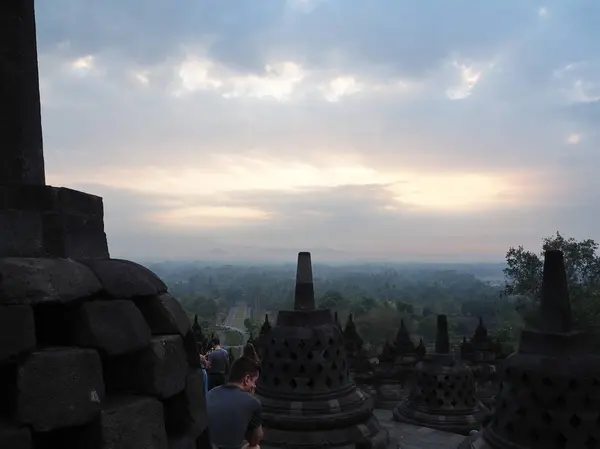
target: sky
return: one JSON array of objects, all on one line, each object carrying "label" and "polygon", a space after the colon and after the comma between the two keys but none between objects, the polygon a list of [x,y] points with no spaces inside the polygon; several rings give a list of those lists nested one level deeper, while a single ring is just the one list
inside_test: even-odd
[{"label": "sky", "polygon": [[47,183],[103,196],[110,256],[142,260],[198,260],[206,257],[257,260],[295,260],[296,251],[313,251],[313,260],[502,261],[509,247],[520,245],[539,251],[542,238],[560,231],[569,237],[600,239],[600,179],[597,175],[600,158],[600,3],[595,0],[530,1],[526,0],[432,0],[425,3],[405,0],[146,0],[134,3],[117,0],[58,0],[36,3],[38,43]]}]

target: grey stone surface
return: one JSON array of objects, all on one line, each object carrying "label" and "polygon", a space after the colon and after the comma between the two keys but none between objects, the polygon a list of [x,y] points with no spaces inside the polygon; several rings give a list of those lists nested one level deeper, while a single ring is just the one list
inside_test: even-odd
[{"label": "grey stone surface", "polygon": [[149,327],[141,313],[132,301],[126,300],[116,300],[106,301],[98,300],[83,304],[78,310],[74,317],[73,324],[73,340],[75,344],[85,347],[92,347],[109,356],[120,355],[140,350],[149,344],[151,336],[151,332]]},{"label": "grey stone surface", "polygon": [[190,369],[187,376],[185,389],[180,393],[171,397],[163,402],[165,409],[165,419],[168,435],[189,435],[197,438],[203,432],[207,425],[206,404],[202,373],[200,369]]},{"label": "grey stone surface", "polygon": [[12,357],[27,351],[33,350],[36,344],[34,315],[31,307],[23,305],[15,305],[13,306],[0,306],[0,362],[6,361]]},{"label": "grey stone surface", "polygon": [[41,303],[66,303],[78,299],[87,297],[99,292],[101,288],[101,284],[92,271],[83,265],[70,259],[52,258],[0,258],[0,304],[8,305],[15,304],[26,304],[33,305]]},{"label": "grey stone surface", "polygon": [[436,430],[424,427],[414,426],[409,424],[399,423],[394,421],[390,410],[375,409],[374,413],[378,418],[381,426],[389,430],[391,439],[393,439],[399,449],[456,449],[459,444],[465,439],[465,436]]},{"label": "grey stone surface", "polygon": [[41,257],[46,255],[43,237],[43,227],[41,214],[37,211],[21,210],[2,210],[0,207],[0,256],[7,257]]},{"label": "grey stone surface", "polygon": [[183,337],[188,333],[191,327],[190,319],[181,305],[177,300],[167,293],[161,295],[148,298],[137,299],[135,303],[142,313],[154,335],[178,334]]},{"label": "grey stone surface", "polygon": [[23,426],[17,426],[4,422],[0,421],[0,448],[13,449],[31,449],[33,448],[32,444],[31,433],[29,429]]},{"label": "grey stone surface", "polygon": [[76,348],[49,348],[32,353],[17,369],[17,417],[20,422],[31,425],[35,431],[46,431],[64,427],[81,425],[89,422],[99,413],[105,394],[100,357],[95,350]]},{"label": "grey stone surface", "polygon": [[164,424],[163,405],[155,398],[136,396],[125,396],[108,399],[102,410],[100,421],[102,440],[101,449],[168,449],[167,438]]},{"label": "grey stone surface", "polygon": [[167,292],[167,287],[153,272],[142,266],[134,262],[118,259],[95,259],[93,260],[82,260],[96,275],[100,280],[103,287],[110,296],[119,299],[129,299],[140,296],[153,296],[160,295]]},{"label": "grey stone surface", "polygon": [[151,339],[149,346],[142,350],[125,356],[116,357],[106,363],[109,380],[110,385],[118,389],[134,393],[139,393],[153,395],[165,399],[183,391],[185,387],[188,368],[186,353],[183,347],[183,341],[179,335],[156,336]]}]

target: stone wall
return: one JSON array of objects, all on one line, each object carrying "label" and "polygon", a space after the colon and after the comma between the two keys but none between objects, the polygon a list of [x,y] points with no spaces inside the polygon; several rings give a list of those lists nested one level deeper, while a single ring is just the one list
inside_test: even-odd
[{"label": "stone wall", "polygon": [[189,320],[178,301],[169,295],[165,284],[149,270],[132,262],[114,259],[100,259],[83,261],[55,258],[0,258],[0,448],[22,449],[61,448],[117,449],[121,448],[186,449],[205,447],[207,441],[205,400],[198,356]]}]

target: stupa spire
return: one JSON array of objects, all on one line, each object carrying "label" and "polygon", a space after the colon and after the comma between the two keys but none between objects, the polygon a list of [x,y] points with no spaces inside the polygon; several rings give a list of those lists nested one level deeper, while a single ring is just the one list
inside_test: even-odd
[{"label": "stupa spire", "polygon": [[449,343],[448,327],[447,320],[447,316],[442,314],[437,316],[437,330],[435,346],[435,353],[440,354],[449,354],[450,350]]},{"label": "stupa spire", "polygon": [[540,318],[538,326],[540,330],[551,333],[563,333],[571,331],[571,306],[569,296],[563,253],[558,250],[547,250],[545,254],[543,273],[543,279],[540,304]]},{"label": "stupa spire", "polygon": [[313,280],[311,258],[311,254],[308,252],[300,252],[298,255],[297,271],[295,291],[295,295],[294,310],[298,311],[315,310],[315,300]]}]

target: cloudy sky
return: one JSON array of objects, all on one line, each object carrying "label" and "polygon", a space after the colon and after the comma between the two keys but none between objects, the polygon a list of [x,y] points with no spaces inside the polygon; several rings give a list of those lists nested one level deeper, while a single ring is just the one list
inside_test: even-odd
[{"label": "cloudy sky", "polygon": [[542,238],[559,230],[570,237],[599,239],[600,166],[600,2],[594,0],[531,1],[527,0],[433,0],[429,1],[387,0],[58,0],[36,3],[47,178],[51,185],[66,186],[103,196],[111,256],[138,259],[199,259],[215,256],[267,259],[285,256],[293,261],[297,250],[312,250],[315,258],[425,260],[501,260],[509,246],[522,244],[537,251]]}]

